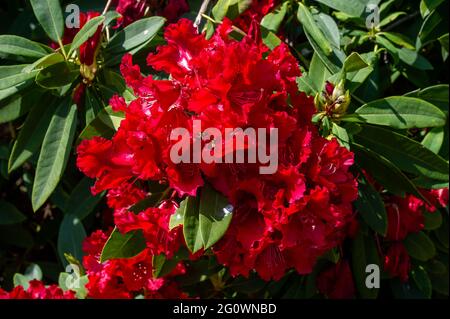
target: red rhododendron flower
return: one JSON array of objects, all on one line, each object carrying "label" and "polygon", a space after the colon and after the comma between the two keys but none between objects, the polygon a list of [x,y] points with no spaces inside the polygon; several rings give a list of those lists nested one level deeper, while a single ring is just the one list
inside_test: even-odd
[{"label": "red rhododendron flower", "polygon": [[[180,228],[169,230],[169,220],[176,208],[173,203],[166,201],[157,208],[150,208],[136,214],[128,211],[130,205],[144,196],[144,192],[136,191],[135,179],[165,182],[181,196],[194,195],[207,182],[226,196],[234,207],[234,218],[224,238],[213,248],[218,260],[229,267],[233,275],[246,275],[254,269],[264,279],[280,279],[290,267],[301,273],[310,273],[318,257],[342,242],[354,218],[351,206],[357,195],[357,182],[349,170],[353,162],[353,154],[338,144],[336,140],[329,141],[319,136],[317,129],[311,123],[311,116],[315,113],[313,100],[298,92],[295,80],[301,73],[298,65],[284,43],[271,52],[261,42],[257,23],[251,26],[247,37],[239,42],[228,37],[232,23],[226,18],[210,41],[198,34],[191,21],[182,19],[178,23],[168,26],[165,32],[167,44],[158,48],[157,53],[149,55],[147,61],[154,69],[171,74],[171,80],[155,80],[150,76],[144,77],[129,55],[124,56],[120,71],[138,98],[127,105],[123,98],[115,97],[110,101],[114,109],[125,112],[125,117],[116,135],[110,140],[99,138],[83,142],[78,149],[78,166],[86,175],[98,179],[92,191],[109,190],[109,205],[115,209],[115,221],[122,233],[141,229],[147,241],[148,251],[152,255],[163,253],[170,256],[179,249],[182,238]],[[169,138],[173,128],[183,128],[192,131],[194,120],[198,120],[207,127],[214,127],[223,133],[227,127],[279,128],[279,136],[276,146],[280,161],[278,171],[271,175],[259,175],[260,163],[185,163],[175,164],[170,157],[170,151],[175,142]],[[196,137],[189,134],[187,146],[194,145]],[[226,140],[215,146],[227,149]],[[238,148],[233,146],[230,151],[237,152]],[[206,147],[203,140],[201,147]]]},{"label": "red rhododendron flower", "polygon": [[71,291],[64,291],[56,285],[45,286],[44,283],[38,280],[32,280],[29,282],[29,286],[26,290],[21,286],[17,286],[10,292],[3,291],[0,287],[0,299],[75,299],[75,292]]},{"label": "red rhododendron flower", "polygon": [[386,254],[384,258],[384,268],[390,275],[394,277],[398,277],[404,282],[408,281],[409,273],[411,267],[410,258],[408,253],[404,245],[400,242],[396,242],[391,245],[388,249]]},{"label": "red rhododendron flower", "polygon": [[342,260],[319,274],[316,280],[318,290],[329,298],[334,299],[349,299],[355,297],[355,288],[353,278],[349,264],[347,260]]},{"label": "red rhododendron flower", "polygon": [[183,14],[189,11],[189,6],[186,0],[145,0],[138,1],[136,0],[115,0],[114,3],[116,7],[116,11],[122,15],[118,20],[116,28],[125,27],[134,22],[148,15],[159,15],[167,18],[171,22],[173,22]]},{"label": "red rhododendron flower", "polygon": [[[143,294],[147,298],[185,298],[188,296],[181,292],[175,283],[169,277],[154,279],[153,274],[152,255],[148,248],[135,257],[126,259],[112,259],[100,264],[99,259],[100,255],[109,235],[99,230],[95,232],[83,242],[83,249],[86,255],[83,259],[83,264],[86,270],[89,280],[86,286],[89,298],[104,299],[126,299],[133,298],[139,294]],[[172,276],[184,273],[184,268],[181,263],[173,271],[170,275]]]}]

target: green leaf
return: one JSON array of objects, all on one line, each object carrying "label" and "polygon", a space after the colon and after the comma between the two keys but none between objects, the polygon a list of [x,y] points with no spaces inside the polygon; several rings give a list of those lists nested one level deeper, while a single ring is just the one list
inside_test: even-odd
[{"label": "green leaf", "polygon": [[449,106],[449,84],[440,84],[422,89],[419,89],[405,94],[405,96],[411,97],[415,97],[426,101],[438,107],[443,111],[448,112]]},{"label": "green leaf", "polygon": [[415,50],[415,46],[413,44],[410,39],[409,39],[404,35],[399,33],[389,32],[379,32],[378,35],[381,35],[385,37],[392,42],[400,46],[411,50]]},{"label": "green leaf", "polygon": [[347,0],[314,0],[317,2],[321,3],[334,9],[338,11],[341,11],[353,17],[361,17],[366,11],[368,3],[377,4],[381,1],[377,0],[374,1],[370,0],[355,0],[351,1]]},{"label": "green leaf", "polygon": [[189,196],[181,203],[180,208],[181,212],[180,212],[183,216],[183,232],[186,244],[189,250],[193,253],[195,253],[200,250],[203,246],[202,236],[200,231],[199,210],[199,200],[195,197]]},{"label": "green leaf", "polygon": [[95,90],[91,88],[87,88],[85,95],[85,118],[86,126],[90,124],[104,108],[100,101],[96,98]]},{"label": "green leaf", "polygon": [[387,17],[380,21],[378,28],[381,28],[391,23],[397,19],[399,17],[407,14],[404,12],[394,12],[390,14]]},{"label": "green leaf", "polygon": [[360,297],[366,299],[375,299],[378,295],[379,289],[371,289],[367,288],[366,284],[366,280],[367,276],[366,269],[367,265],[372,264],[380,266],[380,261],[374,239],[364,236],[363,231],[359,231],[356,237],[352,243],[352,265],[353,275],[355,280],[355,284],[358,291]]},{"label": "green leaf", "polygon": [[324,53],[328,56],[332,54],[333,51],[329,43],[318,26],[313,17],[311,13],[307,7],[300,2],[297,14],[298,19],[302,25],[306,34],[307,32],[310,36]]},{"label": "green leaf", "polygon": [[91,192],[91,188],[94,184],[94,180],[85,177],[79,182],[72,192],[70,196],[65,205],[65,213],[76,216],[78,219],[83,220],[91,213],[102,198],[104,194],[100,194],[93,196]]},{"label": "green leaf", "polygon": [[81,140],[90,139],[95,136],[101,136],[107,138],[111,138],[115,133],[120,126],[121,121],[124,119],[124,114],[121,112],[114,112],[110,106],[109,106],[97,113],[97,117],[83,130],[78,139]]},{"label": "green leaf", "polygon": [[441,45],[441,49],[443,60],[446,61],[449,55],[449,33],[445,34],[438,38],[438,39]]},{"label": "green leaf", "polygon": [[64,29],[64,22],[60,2],[59,0],[30,0],[34,13],[38,21],[49,37],[49,38],[55,42],[60,42],[63,35]]},{"label": "green leaf", "polygon": [[216,5],[212,9],[212,13],[216,21],[222,21],[225,16],[226,16],[232,20],[238,17],[242,13],[249,8],[251,4],[251,0],[218,0]]},{"label": "green leaf", "polygon": [[287,10],[288,4],[287,0],[286,2],[282,3],[282,5],[276,8],[276,9],[265,16],[263,18],[261,21],[261,26],[262,26],[271,31],[275,33],[277,33],[280,26],[285,17]]},{"label": "green leaf", "polygon": [[332,133],[336,138],[340,144],[342,146],[348,148],[346,149],[350,149],[350,143],[349,145],[350,139],[346,129],[333,122],[332,125]]},{"label": "green leaf", "polygon": [[0,102],[0,124],[9,122],[15,120],[20,117],[27,113],[37,104],[41,101],[42,93],[40,90],[33,89],[24,93],[15,95],[10,98]]},{"label": "green leaf", "polygon": [[64,86],[69,85],[75,81],[79,77],[80,73],[79,66],[73,63],[67,62],[62,62],[53,64],[43,69],[37,74],[36,79],[36,83],[45,88],[51,89],[55,88],[59,88]]},{"label": "green leaf", "polygon": [[448,163],[442,158],[426,148],[419,143],[400,134],[385,129],[380,127],[370,126],[363,126],[362,130],[359,134],[355,135],[355,142],[364,146],[386,158],[398,167],[403,170],[410,173],[424,176],[438,180],[448,181]]},{"label": "green leaf", "polygon": [[442,224],[443,220],[442,216],[439,210],[435,210],[437,211],[431,213],[425,210],[423,213],[424,219],[424,229],[427,230],[435,230],[439,228]]},{"label": "green leaf", "polygon": [[68,56],[71,56],[71,54],[96,33],[100,26],[105,20],[105,16],[98,16],[88,21],[83,27],[75,36],[72,42]]},{"label": "green leaf", "polygon": [[422,231],[417,233],[410,233],[404,241],[405,248],[407,249],[409,255],[414,258],[420,261],[426,261],[434,257],[436,253],[436,250],[434,245],[430,238]]},{"label": "green leaf", "polygon": [[428,102],[415,98],[409,97],[393,96],[374,101],[364,105],[357,109],[355,113],[367,123],[372,124],[387,126],[398,129],[418,128],[439,127],[445,125],[446,121],[446,117],[444,113],[436,107]]},{"label": "green leaf", "polygon": [[0,225],[9,225],[21,223],[22,221],[26,220],[26,216],[22,213],[13,205],[6,201],[2,200],[0,200]]},{"label": "green leaf", "polygon": [[420,198],[422,196],[413,183],[400,169],[384,157],[358,144],[352,142],[351,147],[356,154],[356,163],[366,170],[382,185],[393,194],[403,197],[407,193],[413,194]]},{"label": "green leaf", "polygon": [[367,67],[369,66],[359,54],[355,52],[354,52],[349,55],[344,62],[344,71],[350,73],[350,72],[354,72]]},{"label": "green leaf", "polygon": [[367,181],[363,180],[359,180],[358,189],[358,198],[355,202],[355,206],[365,222],[366,222],[368,226],[381,235],[385,237],[387,230],[387,214],[385,208],[384,203],[380,195]]},{"label": "green leaf", "polygon": [[165,255],[161,254],[153,257],[152,263],[153,267],[153,278],[160,278],[170,274],[176,267],[180,261],[184,260],[189,258],[189,255],[186,249],[180,249],[180,251],[175,254],[172,259],[167,259]]},{"label": "green leaf", "polygon": [[444,142],[445,133],[444,128],[445,127],[435,127],[429,131],[425,137],[422,141],[421,144],[431,151],[436,154],[440,154],[439,153]]},{"label": "green leaf", "polygon": [[420,8],[421,16],[424,18],[429,14],[442,3],[446,0],[422,0],[420,4]]},{"label": "green leaf", "polygon": [[31,110],[20,131],[12,149],[8,164],[8,171],[11,172],[18,168],[34,154],[38,152],[39,150],[52,117],[55,111],[55,107],[53,103],[48,103],[48,98],[37,100],[42,102],[38,104]]},{"label": "green leaf", "polygon": [[23,72],[25,65],[15,65],[11,66],[0,66],[0,91],[17,85],[22,83],[27,80],[34,78],[38,72],[36,71],[27,72]]},{"label": "green leaf", "polygon": [[233,209],[226,198],[209,186],[204,186],[201,193],[199,212],[199,224],[204,250],[208,249],[221,239],[227,230],[231,222]]},{"label": "green leaf", "polygon": [[57,186],[63,174],[69,158],[74,137],[77,121],[77,108],[75,104],[70,104],[68,99],[64,99],[61,103],[53,116],[48,129],[45,135],[37,165],[35,177],[33,185],[32,196],[32,200],[33,210],[36,211],[42,206]]},{"label": "green leaf", "polygon": [[81,220],[77,216],[65,214],[60,226],[59,230],[57,246],[60,259],[64,264],[67,264],[65,254],[70,254],[79,260],[82,260],[83,254],[82,247],[82,243],[86,236],[86,232],[83,225]]},{"label": "green leaf", "polygon": [[415,51],[407,48],[402,48],[398,50],[398,55],[400,59],[401,60],[408,65],[417,69],[422,70],[432,70],[434,69],[431,63],[424,57]]},{"label": "green leaf", "polygon": [[151,17],[139,20],[131,24],[115,35],[108,44],[105,49],[105,53],[116,55],[124,53],[129,51],[152,39],[162,27],[166,21],[165,18],[157,16],[153,16]]},{"label": "green leaf", "polygon": [[34,79],[30,79],[11,87],[1,90],[0,91],[0,101],[2,101],[14,95],[23,91],[29,87],[35,82]]},{"label": "green leaf", "polygon": [[125,234],[120,233],[116,227],[111,234],[102,251],[100,258],[100,262],[102,263],[110,259],[123,258],[130,258],[134,257],[144,250],[146,247],[145,239],[143,235],[142,231],[132,231]]},{"label": "green leaf", "polygon": [[447,0],[437,8],[431,12],[431,14],[426,17],[419,31],[416,43],[416,48],[421,48],[432,42],[436,40],[440,37],[448,32],[448,23],[444,22],[449,20],[447,14],[449,5]]},{"label": "green leaf", "polygon": [[333,18],[325,13],[320,12],[315,14],[314,12],[313,17],[315,21],[325,37],[333,48],[339,49],[341,40],[339,28]]},{"label": "green leaf", "polygon": [[115,10],[111,10],[107,12],[106,11],[105,18],[103,25],[103,28],[105,28],[111,24],[114,21],[123,16]]},{"label": "green leaf", "polygon": [[38,59],[43,57],[48,54],[46,50],[40,44],[22,37],[14,35],[0,35],[0,56],[9,58],[10,59],[14,59],[14,57],[18,56],[31,59]]}]

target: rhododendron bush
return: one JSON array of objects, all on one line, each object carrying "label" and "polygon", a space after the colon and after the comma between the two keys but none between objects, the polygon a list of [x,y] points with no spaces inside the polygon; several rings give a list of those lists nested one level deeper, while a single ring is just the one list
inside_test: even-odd
[{"label": "rhododendron bush", "polygon": [[13,21],[0,23],[0,138],[0,299],[169,298],[440,298],[448,295],[448,32],[447,1],[234,0],[202,1],[177,0],[47,1],[31,0],[24,3],[5,1],[0,13]]}]

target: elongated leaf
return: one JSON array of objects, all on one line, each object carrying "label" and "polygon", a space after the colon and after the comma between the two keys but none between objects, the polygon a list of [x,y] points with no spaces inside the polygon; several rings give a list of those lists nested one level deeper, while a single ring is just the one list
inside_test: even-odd
[{"label": "elongated leaf", "polygon": [[408,65],[420,70],[431,70],[433,69],[433,65],[423,56],[415,51],[407,48],[402,48],[398,50],[398,55],[400,59],[401,60]]},{"label": "elongated leaf", "polygon": [[370,184],[365,181],[359,180],[358,190],[359,196],[355,203],[355,207],[357,208],[359,213],[367,224],[371,228],[378,233],[383,236],[385,236],[387,231],[387,216],[384,204],[382,199],[380,195]]},{"label": "elongated leaf", "polygon": [[368,67],[368,65],[364,60],[358,53],[354,52],[349,56],[348,56],[344,62],[344,68],[345,72],[354,72],[364,68]]},{"label": "elongated leaf", "polygon": [[146,248],[145,239],[141,231],[132,231],[125,234],[120,233],[116,227],[111,234],[102,251],[100,259],[102,263],[110,259],[121,258],[129,258],[134,257],[144,250]]},{"label": "elongated leaf", "polygon": [[358,234],[352,243],[352,265],[353,275],[355,279],[355,284],[358,290],[359,296],[365,299],[375,299],[378,295],[379,289],[369,289],[366,285],[366,279],[368,275],[366,272],[366,267],[370,264],[374,264],[381,268],[380,265],[379,255],[378,255],[374,240],[365,236],[360,230]]},{"label": "elongated leaf", "polygon": [[443,111],[448,112],[449,106],[449,84],[441,84],[437,85],[418,90],[405,94],[405,96],[419,98],[428,102],[438,107]]},{"label": "elongated leaf", "polygon": [[420,175],[439,180],[448,181],[449,177],[448,172],[449,168],[447,162],[439,156],[429,150],[419,143],[400,134],[385,129],[380,127],[370,126],[363,126],[362,132],[355,136],[355,141],[390,160],[394,164],[401,169],[410,173]]},{"label": "elongated leaf", "polygon": [[353,17],[361,17],[365,13],[367,9],[367,5],[370,3],[376,5],[381,1],[377,0],[374,1],[370,0],[355,0],[351,1],[347,0],[314,0],[317,2],[321,3],[330,7],[336,10],[341,11]]},{"label": "elongated leaf", "polygon": [[444,113],[432,104],[420,99],[408,97],[396,97],[395,96],[374,101],[364,105],[355,111],[366,123],[388,126],[398,129],[416,128],[439,127],[445,125],[446,121],[446,117]]},{"label": "elongated leaf", "polygon": [[39,150],[52,117],[55,111],[55,105],[52,103],[48,103],[49,99],[48,97],[44,97],[37,100],[36,105],[29,114],[23,126],[20,131],[12,149],[8,165],[8,171],[11,172],[19,167],[34,154],[39,151]]},{"label": "elongated leaf", "polygon": [[436,154],[440,154],[439,153],[444,142],[445,132],[443,127],[436,127],[429,131],[421,143],[427,148]]},{"label": "elongated leaf", "polygon": [[351,146],[352,150],[356,153],[356,161],[360,166],[366,170],[383,186],[392,193],[402,197],[407,193],[413,194],[419,198],[422,196],[413,183],[403,172],[386,158],[356,143],[352,143]]},{"label": "elongated leaf", "polygon": [[64,23],[62,11],[61,6],[59,0],[30,0],[34,13],[37,19],[51,40],[55,42],[60,42],[63,35],[64,29]]},{"label": "elongated leaf", "polygon": [[85,112],[86,116],[85,120],[86,124],[86,126],[90,124],[97,116],[103,109],[103,105],[101,103],[97,98],[95,92],[92,88],[88,88],[86,91],[85,96],[85,106],[86,110]]},{"label": "elongated leaf", "polygon": [[11,35],[0,35],[0,56],[5,56],[9,58],[13,58],[17,56],[33,59],[38,59],[43,57],[47,55],[47,52],[40,44],[19,36]]},{"label": "elongated leaf", "polygon": [[377,35],[382,35],[392,42],[398,45],[411,50],[415,50],[415,46],[413,44],[410,39],[409,39],[405,36],[401,34],[392,32],[381,32]]},{"label": "elongated leaf", "polygon": [[271,31],[275,33],[277,33],[280,26],[286,14],[288,5],[288,2],[284,2],[282,5],[272,12],[263,17],[261,21],[261,26],[262,26]]},{"label": "elongated leaf", "polygon": [[32,196],[32,203],[34,211],[40,208],[45,202],[57,186],[63,174],[69,158],[74,137],[77,120],[77,108],[75,104],[71,105],[65,98],[59,106],[51,120],[50,125],[45,135],[37,165],[35,177],[33,185]]},{"label": "elongated leaf", "polygon": [[420,4],[420,10],[422,17],[426,17],[429,14],[435,9],[443,2],[446,0],[422,0]]},{"label": "elongated leaf", "polygon": [[34,89],[22,94],[17,94],[1,102],[0,103],[0,123],[4,123],[15,120],[20,117],[27,113],[39,101],[42,94],[41,90]]},{"label": "elongated leaf", "polygon": [[9,225],[21,223],[22,221],[26,220],[26,216],[18,210],[15,206],[8,202],[3,200],[0,200],[0,225]]},{"label": "elongated leaf", "polygon": [[67,62],[62,62],[53,64],[45,68],[38,73],[36,77],[36,83],[45,88],[50,88],[48,89],[64,87],[71,84],[77,79],[80,74],[79,66],[75,64]]},{"label": "elongated leaf", "polygon": [[78,139],[80,140],[89,139],[95,136],[101,136],[107,138],[111,138],[115,133],[120,126],[121,121],[124,119],[124,114],[121,112],[114,112],[110,106],[99,112],[96,118],[83,130]]},{"label": "elongated leaf", "polygon": [[200,250],[203,246],[202,236],[200,231],[199,210],[199,200],[195,197],[188,197],[182,202],[180,206],[181,212],[183,216],[183,232],[186,244],[189,249],[193,254]]},{"label": "elongated leaf", "polygon": [[409,255],[414,258],[421,261],[426,261],[434,257],[436,253],[436,250],[434,245],[430,238],[423,232],[416,233],[412,233],[408,235],[404,241],[404,244],[407,250]]},{"label": "elongated leaf", "polygon": [[318,14],[313,14],[313,17],[323,34],[333,48],[338,49],[340,48],[340,44],[341,40],[340,33],[339,29],[336,23],[332,17],[322,12],[316,13]]},{"label": "elongated leaf", "polygon": [[135,48],[148,41],[152,39],[162,27],[165,22],[165,18],[156,16],[151,17],[139,20],[126,27],[126,28],[115,35],[111,40],[105,49],[107,53],[115,55],[130,51]]},{"label": "elongated leaf", "polygon": [[310,36],[320,48],[327,56],[331,55],[332,49],[329,43],[316,23],[311,13],[307,7],[303,4],[299,2],[299,6],[297,14],[298,19],[302,25],[306,33],[308,33]]},{"label": "elongated leaf", "polygon": [[76,35],[73,40],[70,49],[68,56],[69,55],[76,50],[91,37],[93,36],[100,27],[103,22],[105,21],[105,17],[103,16],[98,16],[88,21],[83,27]]},{"label": "elongated leaf", "polygon": [[14,95],[23,91],[27,88],[34,84],[34,79],[30,79],[11,87],[1,90],[0,91],[0,101],[2,101]]},{"label": "elongated leaf", "polygon": [[70,196],[65,205],[64,213],[76,216],[78,219],[83,220],[91,213],[102,198],[104,194],[100,194],[93,196],[91,192],[91,188],[94,184],[93,180],[86,177],[79,182],[70,195]]},{"label": "elongated leaf", "polygon": [[35,77],[38,71],[24,72],[23,73],[24,65],[16,65],[12,66],[0,66],[0,91],[17,85],[27,80],[31,79]]},{"label": "elongated leaf", "polygon": [[341,145],[342,146],[347,148],[348,150],[350,147],[350,143],[349,145],[350,139],[346,129],[333,122],[332,131],[332,133],[336,138]]},{"label": "elongated leaf", "polygon": [[67,264],[65,254],[69,254],[73,256],[78,260],[82,260],[83,254],[82,247],[82,243],[86,236],[86,232],[82,223],[81,220],[74,215],[68,215],[66,214],[63,219],[60,226],[57,245],[60,259],[64,264]]},{"label": "elongated leaf", "polygon": [[232,218],[233,209],[226,198],[209,186],[205,186],[202,190],[201,194],[199,210],[200,214],[199,216],[200,230],[204,249],[206,250],[212,246],[223,237],[229,226]]}]

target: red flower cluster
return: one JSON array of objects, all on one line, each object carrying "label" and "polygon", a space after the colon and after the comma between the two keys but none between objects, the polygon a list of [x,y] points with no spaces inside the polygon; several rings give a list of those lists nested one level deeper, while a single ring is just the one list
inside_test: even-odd
[{"label": "red flower cluster", "polygon": [[146,298],[174,298],[187,298],[187,296],[179,290],[175,282],[170,280],[170,276],[182,274],[185,272],[184,266],[180,263],[170,275],[169,277],[154,279],[152,273],[153,269],[152,262],[152,256],[150,249],[146,249],[137,256],[129,259],[112,259],[100,264],[99,259],[100,255],[109,235],[99,230],[95,232],[83,242],[83,249],[86,255],[83,259],[83,264],[86,270],[89,281],[85,288],[88,290],[88,297],[98,299],[124,299],[133,298],[140,293]]},{"label": "red flower cluster", "polygon": [[247,31],[249,26],[254,19],[258,22],[261,22],[262,18],[269,13],[276,7],[280,0],[251,0],[251,3],[247,10],[246,10],[235,19],[233,20],[233,24],[242,30]]},{"label": "red flower cluster", "polygon": [[319,274],[316,280],[318,290],[329,298],[332,299],[349,299],[355,297],[355,287],[351,270],[349,263],[345,260],[341,260],[335,265],[333,265],[325,270]]},{"label": "red flower cluster", "polygon": [[[180,228],[168,229],[169,216],[175,212],[175,204],[167,200],[157,208],[150,208],[136,215],[128,211],[129,207],[145,196],[147,190],[142,182],[148,180],[166,182],[180,196],[193,195],[207,182],[227,197],[234,208],[232,223],[224,238],[213,248],[218,260],[229,267],[232,274],[246,275],[253,269],[265,280],[281,278],[288,269],[294,268],[300,273],[310,273],[319,256],[341,243],[353,218],[352,203],[357,198],[357,181],[348,170],[353,163],[353,154],[339,145],[337,141],[323,139],[310,121],[315,111],[313,101],[298,91],[295,79],[301,75],[298,64],[284,43],[271,52],[262,44],[256,23],[250,27],[249,34],[241,41],[230,39],[231,22],[226,19],[209,41],[197,32],[189,20],[181,19],[178,23],[168,26],[165,32],[166,44],[148,57],[148,64],[155,69],[171,75],[170,80],[157,80],[142,76],[139,67],[133,64],[129,55],[123,58],[121,70],[128,86],[132,88],[137,98],[128,105],[123,98],[115,96],[111,101],[114,110],[125,112],[125,118],[112,141],[99,137],[81,143],[78,149],[78,167],[88,176],[97,180],[92,190],[94,194],[108,189],[109,204],[115,209],[116,224],[124,232],[136,229],[143,229],[150,255],[164,253],[169,256],[178,249],[181,241]],[[172,129],[182,127],[192,132],[193,120],[200,120],[205,127],[214,127],[223,133],[226,128],[277,128],[279,132],[278,145],[279,169],[274,175],[259,175],[259,164],[241,163],[188,163],[174,164],[170,158],[170,151],[175,142],[170,139]],[[197,137],[189,136],[192,145]]]},{"label": "red flower cluster", "polygon": [[408,275],[411,267],[410,258],[406,249],[402,242],[410,233],[416,233],[420,231],[424,228],[424,210],[431,213],[435,212],[438,207],[444,207],[448,205],[448,188],[444,189],[427,191],[422,189],[421,194],[428,200],[430,204],[412,195],[408,195],[403,198],[395,196],[391,196],[385,200],[388,220],[388,230],[386,239],[389,243],[384,260],[385,270],[393,276],[398,277],[405,282],[408,280]]},{"label": "red flower cluster", "polygon": [[189,11],[189,6],[186,0],[166,0],[168,1],[160,0],[115,0],[116,11],[122,15],[118,20],[116,27],[124,27],[142,18],[148,14],[160,15],[166,17],[171,22],[173,22],[183,14]]},{"label": "red flower cluster", "polygon": [[33,280],[29,282],[29,286],[26,290],[21,286],[17,286],[10,292],[3,291],[0,287],[0,299],[75,299],[75,292],[69,290],[65,292],[60,288],[57,285],[45,286],[44,283],[38,280]]}]

